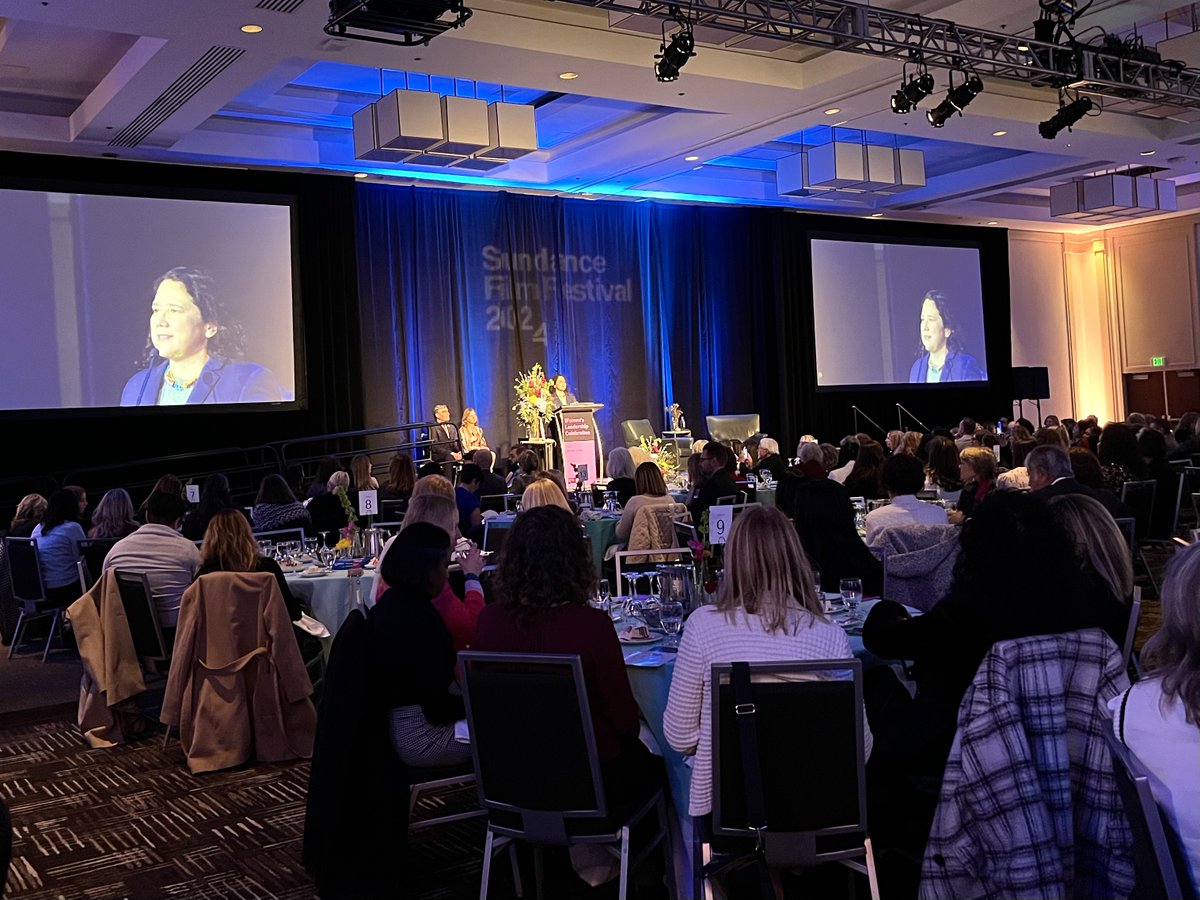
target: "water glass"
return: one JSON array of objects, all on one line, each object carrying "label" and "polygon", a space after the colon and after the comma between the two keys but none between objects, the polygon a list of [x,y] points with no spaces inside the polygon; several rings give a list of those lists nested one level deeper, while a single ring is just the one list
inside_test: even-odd
[{"label": "water glass", "polygon": [[817,598],[821,600],[823,596],[822,583],[822,578],[820,570],[814,568],[812,571],[813,582]]},{"label": "water glass", "polygon": [[275,544],[269,540],[259,541],[260,554],[264,557],[269,558],[274,558]]},{"label": "water glass", "polygon": [[862,598],[862,583],[860,578],[848,578],[840,580],[840,591],[851,613],[851,622],[859,622],[858,608]]},{"label": "water glass", "polygon": [[660,614],[662,627],[667,636],[667,646],[676,647],[679,643],[679,636],[682,626],[684,611],[682,602],[674,600],[664,600],[660,606]]}]

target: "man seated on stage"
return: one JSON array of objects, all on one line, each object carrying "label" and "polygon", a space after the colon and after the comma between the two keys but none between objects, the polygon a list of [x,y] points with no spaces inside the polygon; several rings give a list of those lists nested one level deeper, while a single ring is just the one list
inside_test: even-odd
[{"label": "man seated on stage", "polygon": [[723,445],[715,442],[708,442],[701,453],[700,467],[706,478],[705,482],[696,498],[689,507],[693,523],[700,525],[704,512],[717,503],[718,499],[738,495],[738,487],[726,467],[734,461],[732,451]]},{"label": "man seated on stage", "polygon": [[179,533],[178,529],[187,506],[180,496],[162,491],[153,491],[148,499],[145,514],[147,523],[112,546],[104,561],[103,570],[115,569],[146,575],[168,646],[173,643],[182,595],[195,579],[201,563],[200,553],[194,544]]},{"label": "man seated on stage", "polygon": [[437,404],[433,411],[436,424],[430,431],[429,437],[433,442],[429,449],[431,461],[438,463],[447,463],[462,459],[461,446],[457,428],[450,422],[450,413],[448,407],[443,404]]},{"label": "man seated on stage", "polygon": [[773,480],[778,480],[787,468],[787,462],[780,456],[778,443],[774,438],[765,437],[760,440],[758,447],[758,459],[755,467],[756,471],[767,470]]},{"label": "man seated on stage", "polygon": [[1114,494],[1107,490],[1089,487],[1076,480],[1068,452],[1059,446],[1050,444],[1038,446],[1030,450],[1025,460],[1031,490],[1046,499],[1065,494],[1081,494],[1091,497],[1101,503],[1114,518],[1133,518],[1132,514],[1123,502]]}]

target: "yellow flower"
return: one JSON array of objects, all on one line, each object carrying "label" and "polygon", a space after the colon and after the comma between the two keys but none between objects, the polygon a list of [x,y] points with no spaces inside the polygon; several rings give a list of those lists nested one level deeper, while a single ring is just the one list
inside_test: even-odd
[{"label": "yellow flower", "polygon": [[336,543],[335,548],[337,550],[347,550],[351,548],[352,542],[347,538],[342,538]]}]

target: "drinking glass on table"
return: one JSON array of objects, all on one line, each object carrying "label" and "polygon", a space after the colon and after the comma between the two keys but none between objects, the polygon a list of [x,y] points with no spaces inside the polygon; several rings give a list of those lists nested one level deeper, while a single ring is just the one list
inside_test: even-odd
[{"label": "drinking glass on table", "polygon": [[817,598],[819,599],[823,599],[822,583],[822,578],[820,570],[814,568],[812,571],[813,582]]},{"label": "drinking glass on table", "polygon": [[661,602],[660,609],[661,622],[663,629],[667,636],[666,646],[671,647],[677,647],[679,643],[679,636],[682,625],[684,611],[682,602],[676,600],[668,599]]},{"label": "drinking glass on table", "polygon": [[600,604],[600,608],[611,615],[611,597],[610,588],[606,577],[600,581],[598,589],[598,596]]},{"label": "drinking glass on table", "polygon": [[275,544],[269,540],[259,541],[260,555],[269,559],[274,557]]},{"label": "drinking glass on table", "polygon": [[840,581],[840,591],[851,613],[851,622],[859,623],[858,607],[862,599],[862,583],[860,578],[845,578]]}]

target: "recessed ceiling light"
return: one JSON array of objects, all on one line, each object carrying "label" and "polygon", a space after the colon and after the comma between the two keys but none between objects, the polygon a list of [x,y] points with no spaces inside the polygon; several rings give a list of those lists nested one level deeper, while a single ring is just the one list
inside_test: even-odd
[{"label": "recessed ceiling light", "polygon": [[989,221],[987,224],[990,226],[995,226],[999,224],[999,222],[994,220],[993,221]]},{"label": "recessed ceiling light", "polygon": [[1023,41],[1017,44],[1017,49],[1022,52],[1028,52],[1030,48],[1028,44]]},{"label": "recessed ceiling light", "polygon": [[700,157],[695,155],[685,156],[685,161],[697,161]]},{"label": "recessed ceiling light", "polygon": [[244,24],[240,30],[245,33],[252,34],[263,32],[263,28],[261,25],[253,24]]},{"label": "recessed ceiling light", "polygon": [[568,71],[566,72],[559,73],[558,77],[563,80],[572,80],[578,78],[579,74],[575,72]]},{"label": "recessed ceiling light", "polygon": [[1156,151],[1154,150],[1147,150],[1145,151],[1141,151],[1140,156],[1146,157],[1155,155]]},{"label": "recessed ceiling light", "polygon": [[837,107],[832,107],[824,110],[824,114],[828,116],[836,115],[841,112],[841,109]]},{"label": "recessed ceiling light", "polygon": [[1008,133],[1004,130],[999,130],[992,133],[992,136],[999,137],[1004,136]]},{"label": "recessed ceiling light", "polygon": [[369,177],[369,173],[363,172],[359,172],[354,174],[354,178],[359,179],[364,179]]},{"label": "recessed ceiling light", "polygon": [[884,213],[880,212],[876,212],[878,213],[874,213],[869,217],[874,218],[879,218],[884,216]]}]

